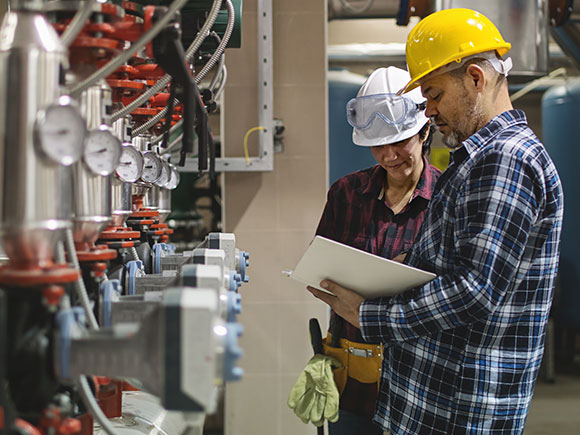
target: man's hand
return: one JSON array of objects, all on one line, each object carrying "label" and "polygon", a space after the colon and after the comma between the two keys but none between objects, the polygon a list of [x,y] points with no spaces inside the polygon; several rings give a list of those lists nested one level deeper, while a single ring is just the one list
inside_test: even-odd
[{"label": "man's hand", "polygon": [[355,292],[344,288],[333,282],[328,280],[321,281],[321,287],[333,293],[332,295],[309,286],[306,289],[313,294],[317,298],[328,304],[332,308],[334,312],[354,326],[360,329],[359,310],[361,304],[364,298]]}]

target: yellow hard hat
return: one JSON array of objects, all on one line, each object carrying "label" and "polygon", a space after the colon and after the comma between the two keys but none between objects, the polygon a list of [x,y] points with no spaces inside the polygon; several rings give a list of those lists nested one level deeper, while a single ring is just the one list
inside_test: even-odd
[{"label": "yellow hard hat", "polygon": [[453,8],[439,11],[429,15],[422,20],[411,30],[406,43],[406,58],[411,79],[402,92],[407,92],[419,86],[418,80],[439,68],[453,61],[459,62],[465,57],[476,54],[496,50],[501,57],[510,50],[511,44],[505,41],[495,25],[486,17],[477,11],[461,8]]}]

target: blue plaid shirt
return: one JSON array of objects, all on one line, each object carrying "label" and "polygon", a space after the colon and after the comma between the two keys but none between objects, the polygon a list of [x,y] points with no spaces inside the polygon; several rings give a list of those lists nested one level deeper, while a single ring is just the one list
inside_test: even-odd
[{"label": "blue plaid shirt", "polygon": [[360,309],[361,331],[366,341],[386,343],[380,392],[374,420],[392,434],[522,434],[543,352],[545,332],[557,271],[563,211],[562,187],[554,165],[544,147],[529,128],[523,111],[511,110],[498,116],[464,142],[462,147],[452,153],[449,167],[439,179],[420,233],[407,258],[407,264],[436,273],[438,277],[430,283],[397,296],[364,301]]}]

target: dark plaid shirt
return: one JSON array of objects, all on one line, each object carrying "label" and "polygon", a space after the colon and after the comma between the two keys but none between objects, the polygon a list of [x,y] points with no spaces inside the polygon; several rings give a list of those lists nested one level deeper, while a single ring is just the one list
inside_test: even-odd
[{"label": "dark plaid shirt", "polygon": [[[317,230],[316,234],[382,257],[389,259],[409,250],[419,230],[436,182],[441,172],[424,159],[425,168],[410,202],[402,211],[395,215],[386,202],[384,188],[386,177],[386,170],[379,165],[347,175],[336,181],[329,190],[326,205]],[[340,402],[341,409],[371,418],[374,414],[377,394],[377,384],[364,384],[349,378]],[[330,321],[334,326],[338,321],[342,327],[341,337],[351,341],[364,342],[359,330],[333,313]]]},{"label": "dark plaid shirt", "polygon": [[522,434],[544,348],[544,339],[558,265],[560,236],[563,213],[562,187],[556,169],[544,147],[528,126],[523,111],[510,110],[496,117],[464,142],[462,147],[452,153],[449,167],[439,179],[422,229],[406,259],[407,264],[436,273],[438,277],[425,285],[392,297],[363,301],[360,310],[361,331],[368,340],[385,343],[381,385],[375,421],[392,434]]}]

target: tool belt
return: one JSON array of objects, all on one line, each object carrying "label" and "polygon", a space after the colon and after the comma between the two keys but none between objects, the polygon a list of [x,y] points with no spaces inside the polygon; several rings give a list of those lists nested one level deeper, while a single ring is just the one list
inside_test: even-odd
[{"label": "tool belt", "polygon": [[340,347],[332,347],[326,344],[333,340],[329,331],[327,337],[323,341],[324,352],[328,356],[334,357],[342,363],[342,366],[333,370],[335,382],[341,395],[344,390],[348,377],[352,378],[362,383],[377,383],[377,391],[379,387],[383,354],[383,346],[375,344],[359,343],[344,339],[340,339]]}]

